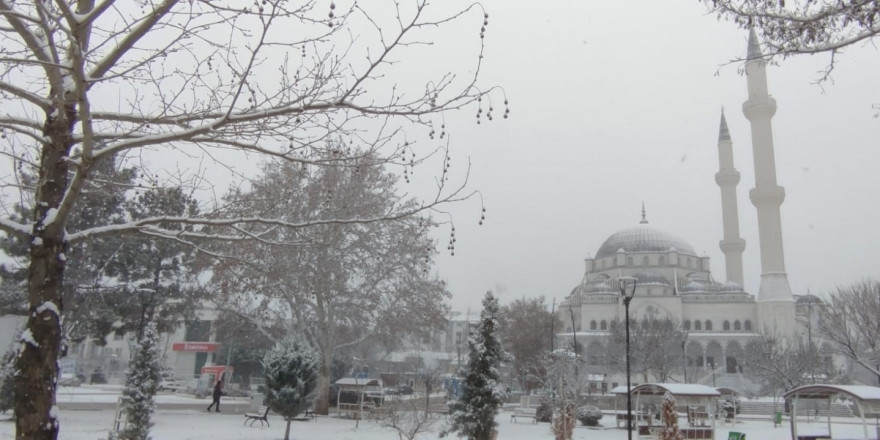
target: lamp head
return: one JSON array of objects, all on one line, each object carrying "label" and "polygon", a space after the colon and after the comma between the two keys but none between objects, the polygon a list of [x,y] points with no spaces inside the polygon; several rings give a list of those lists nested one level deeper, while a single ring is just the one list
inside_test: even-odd
[{"label": "lamp head", "polygon": [[620,291],[622,297],[631,299],[634,295],[636,288],[637,282],[637,278],[631,277],[619,277],[618,280]]}]

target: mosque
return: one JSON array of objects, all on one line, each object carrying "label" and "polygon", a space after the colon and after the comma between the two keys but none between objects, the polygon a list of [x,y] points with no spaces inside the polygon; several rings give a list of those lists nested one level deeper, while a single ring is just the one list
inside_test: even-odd
[{"label": "mosque", "polygon": [[[731,378],[742,375],[741,361],[745,344],[762,333],[789,336],[799,333],[796,316],[799,302],[806,298],[793,296],[785,271],[780,210],[785,194],[783,187],[777,185],[771,120],[776,110],[776,102],[768,93],[766,66],[756,35],[750,31],[745,69],[749,95],[741,109],[750,123],[755,173],[755,186],[749,191],[749,198],[757,211],[761,262],[760,286],[757,295],[744,291],[742,254],[747,243],[739,235],[739,218],[736,188],[741,178],[733,163],[733,145],[723,111],[721,116],[718,143],[720,169],[714,178],[721,189],[723,237],[719,244],[725,260],[726,280],[722,282],[715,279],[710,271],[709,257],[698,255],[686,240],[649,223],[643,205],[641,222],[609,236],[591,258],[586,258],[583,278],[559,308],[560,321],[568,324],[560,337],[570,338],[575,334],[579,346],[584,347],[588,365],[593,353],[600,353],[609,333],[611,321],[624,319],[624,308],[619,287],[621,278],[635,278],[637,285],[630,307],[630,319],[638,319],[648,315],[672,317],[680,322],[686,335],[681,354],[697,379],[708,375]],[[597,378],[603,388],[618,385],[603,377]]]}]

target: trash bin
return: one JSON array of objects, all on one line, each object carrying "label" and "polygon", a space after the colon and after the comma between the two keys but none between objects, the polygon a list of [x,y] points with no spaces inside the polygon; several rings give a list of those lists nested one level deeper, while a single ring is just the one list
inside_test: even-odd
[{"label": "trash bin", "polygon": [[777,411],[777,412],[774,413],[774,427],[783,425],[782,424],[782,412]]},{"label": "trash bin", "polygon": [[744,433],[734,432],[730,431],[732,432],[729,432],[728,440],[746,440],[746,436]]}]

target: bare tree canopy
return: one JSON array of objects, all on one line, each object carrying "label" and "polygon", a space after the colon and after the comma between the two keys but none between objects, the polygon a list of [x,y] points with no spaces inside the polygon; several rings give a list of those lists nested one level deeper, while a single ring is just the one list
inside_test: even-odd
[{"label": "bare tree canopy", "polygon": [[819,330],[822,337],[830,341],[831,348],[836,353],[852,360],[880,378],[880,280],[865,280],[848,286],[839,288],[830,294],[830,302],[820,309]]},{"label": "bare tree canopy", "polygon": [[[151,158],[164,162],[171,172],[158,165],[136,186],[157,187],[189,186],[212,191],[214,182],[201,182],[209,167],[241,173],[232,163],[251,161],[254,155],[307,164],[344,164],[329,151],[318,159],[310,155],[316,150],[337,149],[337,139],[374,156],[378,162],[400,166],[409,173],[443,145],[421,145],[405,131],[416,126],[428,131],[433,142],[449,142],[441,113],[474,104],[477,122],[506,114],[506,98],[489,96],[493,89],[477,87],[489,15],[478,5],[442,11],[421,0],[406,3],[376,2],[261,1],[163,0],[155,2],[118,4],[113,0],[64,0],[41,2],[0,1],[0,150],[5,164],[0,183],[5,213],[16,212],[15,205],[26,205],[33,214],[27,219],[0,216],[0,231],[20,237],[30,248],[22,264],[27,267],[28,323],[20,338],[15,415],[18,438],[56,439],[60,427],[53,411],[61,331],[62,297],[68,245],[112,234],[139,233],[201,248],[205,241],[257,240],[244,226],[267,223],[279,228],[298,228],[306,225],[374,221],[385,217],[311,218],[300,224],[252,216],[231,218],[210,207],[197,216],[158,215],[75,230],[67,220],[94,179],[93,170],[114,154],[149,163]],[[474,44],[457,46],[455,56],[471,57],[474,66],[465,74],[443,71],[442,57],[432,51],[443,30],[457,29],[458,21],[472,25]],[[435,194],[413,207],[413,213],[464,197],[461,184],[447,186],[447,161],[437,173]],[[194,173],[180,161],[203,162]],[[406,62],[418,51],[419,61]],[[24,175],[38,176],[32,183]]]},{"label": "bare tree canopy", "polygon": [[851,45],[872,40],[880,33],[880,4],[875,0],[818,0],[700,0],[710,6],[711,11],[723,19],[731,21],[745,29],[756,28],[761,35],[764,55],[785,57],[800,54],[831,53],[831,58],[823,79],[827,79],[834,66],[835,54]]},{"label": "bare tree canopy", "polygon": [[[649,375],[653,375],[659,382],[666,382],[673,371],[680,369],[683,362],[683,358],[680,346],[685,337],[680,323],[676,318],[668,316],[660,317],[658,313],[648,313],[640,319],[632,320],[630,327],[630,360],[631,368],[634,372],[642,374],[644,383],[649,381]],[[622,370],[626,363],[625,355],[626,337],[624,322],[615,319],[610,326],[610,333],[607,348],[607,358],[610,365]]]}]

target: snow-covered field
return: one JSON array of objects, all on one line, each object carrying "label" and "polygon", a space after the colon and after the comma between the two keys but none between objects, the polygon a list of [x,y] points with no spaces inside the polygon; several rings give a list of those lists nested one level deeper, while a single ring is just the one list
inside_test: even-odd
[{"label": "snow-covered field", "polygon": [[[208,413],[197,410],[186,409],[182,410],[159,410],[154,417],[156,424],[152,431],[152,438],[156,440],[277,440],[283,438],[285,424],[279,416],[269,416],[272,427],[247,427],[242,425],[244,415],[230,412]],[[398,438],[395,432],[372,421],[362,420],[356,428],[354,420],[331,417],[321,417],[317,421],[293,423],[291,437],[300,440],[322,439],[343,440],[394,440]],[[114,414],[114,410],[62,410],[60,415],[62,426],[60,438],[64,440],[91,440],[106,439]],[[785,439],[791,438],[788,426],[775,428],[769,420],[743,420],[732,426],[719,426],[716,431],[716,440],[726,440],[730,431],[746,433],[749,440]],[[510,412],[503,412],[498,416],[499,428],[499,440],[553,439],[549,424],[510,423]],[[576,427],[574,438],[584,440],[601,440],[626,439],[625,430],[614,428],[614,421],[607,415],[603,423],[611,427],[597,429],[582,427]],[[864,438],[862,425],[851,424],[859,419],[836,419],[833,429],[835,438],[859,439]],[[0,416],[0,439],[14,439],[14,425],[8,416]],[[827,429],[824,422],[799,426],[800,434],[825,433]],[[425,439],[435,439],[447,420],[441,417],[433,427],[434,432],[419,438]],[[869,438],[876,439],[876,427],[872,425],[869,429]]]}]

